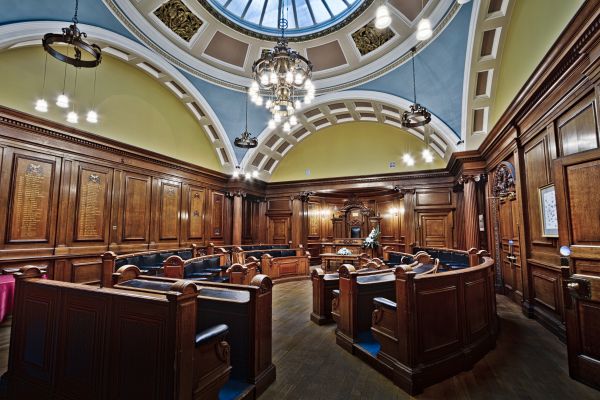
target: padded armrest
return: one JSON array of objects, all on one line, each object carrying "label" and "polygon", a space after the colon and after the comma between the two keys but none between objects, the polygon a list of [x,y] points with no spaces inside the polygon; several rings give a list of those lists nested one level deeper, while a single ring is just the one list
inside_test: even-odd
[{"label": "padded armrest", "polygon": [[229,327],[224,324],[220,324],[204,330],[197,334],[196,333],[195,342],[196,347],[197,347],[216,338],[226,335],[228,333]]},{"label": "padded armrest", "polygon": [[374,304],[377,306],[382,306],[391,309],[396,310],[397,306],[397,303],[382,297],[377,297],[373,299]]},{"label": "padded armrest", "polygon": [[334,289],[332,292],[333,296],[339,296],[340,292],[339,289]]}]

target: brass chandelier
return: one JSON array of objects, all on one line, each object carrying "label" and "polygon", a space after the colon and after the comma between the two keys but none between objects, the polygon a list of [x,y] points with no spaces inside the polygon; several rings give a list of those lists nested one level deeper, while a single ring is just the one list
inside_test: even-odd
[{"label": "brass chandelier", "polygon": [[288,47],[288,41],[284,34],[288,24],[288,20],[282,17],[279,21],[279,29],[281,29],[281,36],[272,50],[264,50],[260,59],[256,60],[252,67],[253,81],[249,90],[249,95],[253,102],[259,106],[264,104],[273,116],[269,122],[269,128],[274,129],[278,123],[283,122],[283,130],[287,132],[298,122],[294,112],[304,104],[309,104],[314,99],[315,89],[311,79],[313,66],[311,62],[296,51]]}]

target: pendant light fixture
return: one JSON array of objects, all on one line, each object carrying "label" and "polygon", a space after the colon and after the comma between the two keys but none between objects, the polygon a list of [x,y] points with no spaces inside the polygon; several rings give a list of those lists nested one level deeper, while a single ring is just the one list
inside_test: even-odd
[{"label": "pendant light fixture", "polygon": [[390,15],[388,7],[384,4],[382,4],[376,9],[375,18],[375,23],[374,21],[375,28],[380,29],[380,30],[385,29],[390,26],[392,19]]},{"label": "pendant light fixture", "polygon": [[96,84],[97,74],[97,70],[95,70],[94,73],[93,91],[92,98],[92,106],[90,110],[88,112],[86,117],[86,121],[90,123],[94,123],[94,124],[98,122],[98,117],[97,113],[94,109],[95,98]]},{"label": "pendant light fixture", "polygon": [[[417,40],[422,41],[426,40],[432,37],[433,33],[432,26],[430,20],[427,18],[422,18],[419,22],[417,27],[416,36]],[[422,12],[424,8],[423,0],[422,0],[422,4],[421,11]]]},{"label": "pendant light fixture", "polygon": [[36,110],[40,112],[44,112],[44,113],[48,111],[48,104],[44,97],[45,91],[45,86],[47,70],[47,53],[45,57],[44,67],[43,82],[41,98],[40,98],[36,101],[35,110]]},{"label": "pendant light fixture", "polygon": [[416,82],[415,65],[414,61],[416,56],[416,49],[414,46],[411,50],[412,54],[412,64],[413,86],[413,103],[410,107],[410,111],[403,111],[401,121],[403,126],[407,128],[411,128],[423,126],[427,124],[431,121],[431,115],[426,108],[421,105],[417,103],[416,90]]},{"label": "pendant light fixture", "polygon": [[258,143],[257,139],[255,137],[251,137],[251,135],[248,131],[248,96],[245,96],[245,128],[240,137],[235,138],[234,143],[236,147],[245,148],[253,148],[257,147]]},{"label": "pendant light fixture", "polygon": [[[62,33],[46,33],[41,41],[46,54],[46,63],[44,69],[44,80],[42,92],[42,98],[36,101],[35,110],[42,112],[47,112],[48,108],[48,104],[43,97],[45,86],[47,67],[47,54],[64,63],[63,84],[62,92],[56,98],[56,106],[63,108],[68,109],[71,101],[65,91],[66,87],[67,69],[67,65],[71,65],[75,67],[75,89],[77,84],[78,68],[95,68],[101,63],[102,57],[101,49],[97,45],[86,42],[87,35],[85,32],[81,32],[77,26],[78,22],[78,5],[79,1],[75,0],[75,8],[72,20],[72,24],[65,28],[62,28]],[[78,123],[79,118],[73,104],[72,110],[67,114],[67,121],[71,123]],[[93,109],[88,112],[86,120],[91,123],[97,123],[97,114]],[[96,75],[94,76],[94,98],[95,94]]]}]

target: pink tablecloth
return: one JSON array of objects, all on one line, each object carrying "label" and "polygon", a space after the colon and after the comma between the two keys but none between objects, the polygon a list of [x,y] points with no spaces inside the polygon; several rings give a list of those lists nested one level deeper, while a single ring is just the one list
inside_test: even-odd
[{"label": "pink tablecloth", "polygon": [[6,316],[12,313],[14,299],[15,281],[13,275],[0,275],[0,322],[4,320]]}]

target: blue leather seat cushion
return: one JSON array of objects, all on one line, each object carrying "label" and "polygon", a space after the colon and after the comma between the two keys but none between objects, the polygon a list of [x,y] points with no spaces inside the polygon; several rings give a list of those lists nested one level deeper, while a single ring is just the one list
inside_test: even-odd
[{"label": "blue leather seat cushion", "polygon": [[161,261],[161,263],[165,261],[166,259],[175,254],[172,252],[164,252],[166,253],[161,253],[159,254]]},{"label": "blue leather seat cushion", "polygon": [[166,292],[170,290],[170,289],[173,284],[172,282],[162,282],[152,281],[140,279],[133,279],[121,283],[115,286],[138,288],[148,289],[153,290]]},{"label": "blue leather seat cushion", "polygon": [[287,257],[296,256],[296,251],[292,250],[281,250],[281,257]]},{"label": "blue leather seat cushion", "polygon": [[115,265],[116,269],[117,269],[123,266],[128,264],[127,259],[118,259],[117,261],[116,259]]},{"label": "blue leather seat cushion", "polygon": [[159,254],[152,254],[148,255],[143,255],[141,256],[142,262],[142,266],[150,266],[159,265],[163,262],[162,261]]},{"label": "blue leather seat cushion", "polygon": [[177,254],[180,257],[184,260],[186,260],[192,258],[192,253],[190,250],[186,250],[184,251],[178,251]]},{"label": "blue leather seat cushion", "polygon": [[213,276],[213,274],[209,272],[194,272],[189,275],[193,278],[204,277],[208,278]]},{"label": "blue leather seat cushion", "polygon": [[373,301],[375,305],[379,305],[395,310],[397,307],[397,303],[386,298],[381,297],[377,297],[373,299]]},{"label": "blue leather seat cushion", "polygon": [[131,257],[127,257],[126,259],[126,263],[130,265],[142,266],[142,261],[140,256],[133,256]]},{"label": "blue leather seat cushion", "polygon": [[334,289],[332,292],[334,296],[339,296],[340,292],[339,289]]},{"label": "blue leather seat cushion", "polygon": [[383,273],[381,274],[362,276],[357,277],[357,283],[362,284],[367,284],[379,282],[386,282],[395,280],[395,275],[392,273]]}]

